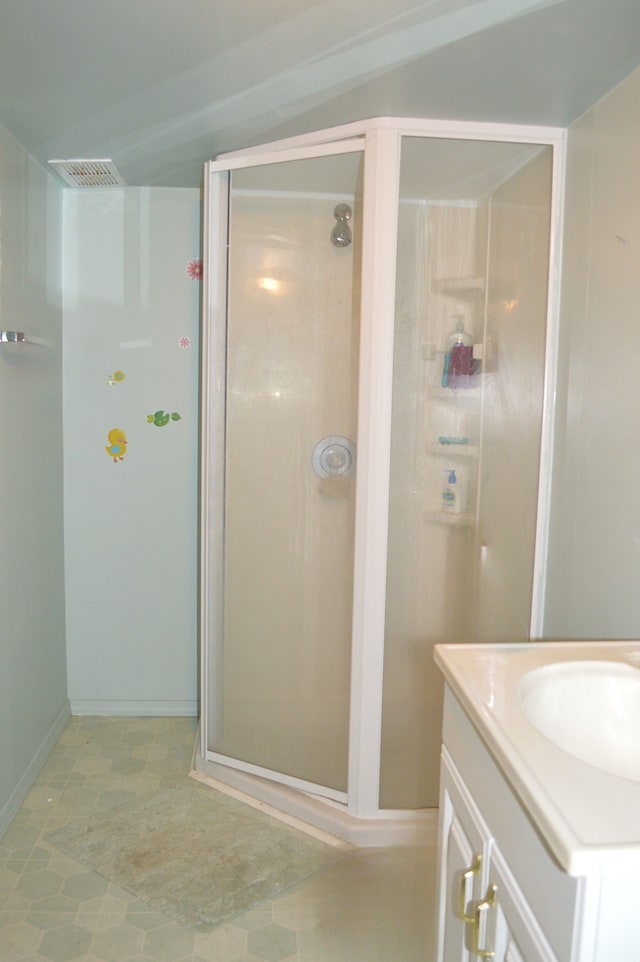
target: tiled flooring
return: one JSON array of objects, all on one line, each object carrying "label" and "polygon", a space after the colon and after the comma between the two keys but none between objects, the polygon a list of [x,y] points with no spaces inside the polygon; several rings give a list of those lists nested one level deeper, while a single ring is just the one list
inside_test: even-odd
[{"label": "tiled flooring", "polygon": [[427,847],[355,850],[322,872],[275,899],[203,936],[178,924],[54,848],[45,837],[75,818],[98,812],[187,779],[195,732],[195,719],[73,717],[7,833],[0,841],[0,961],[5,962],[260,962],[430,962],[435,852]]}]

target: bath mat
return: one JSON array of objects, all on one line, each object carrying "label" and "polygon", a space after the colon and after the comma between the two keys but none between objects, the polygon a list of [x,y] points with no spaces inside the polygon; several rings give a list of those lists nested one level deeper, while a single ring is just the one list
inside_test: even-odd
[{"label": "bath mat", "polygon": [[76,820],[47,837],[57,848],[115,883],[170,918],[197,931],[206,933],[221,923],[278,896],[288,888],[339,859],[344,850],[325,843],[217,791],[195,784],[165,789],[92,817]]}]

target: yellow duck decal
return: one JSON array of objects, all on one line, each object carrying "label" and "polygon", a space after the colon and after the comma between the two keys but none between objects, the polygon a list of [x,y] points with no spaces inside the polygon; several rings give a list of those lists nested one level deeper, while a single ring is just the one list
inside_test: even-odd
[{"label": "yellow duck decal", "polygon": [[104,448],[106,452],[113,460],[115,464],[118,461],[122,461],[126,452],[127,441],[124,431],[118,428],[114,428],[109,431],[107,437],[110,444]]}]

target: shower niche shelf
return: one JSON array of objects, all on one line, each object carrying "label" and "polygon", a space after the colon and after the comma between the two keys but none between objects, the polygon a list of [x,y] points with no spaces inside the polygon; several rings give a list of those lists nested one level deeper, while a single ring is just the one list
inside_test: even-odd
[{"label": "shower niche shelf", "polygon": [[440,293],[460,299],[468,300],[472,300],[484,292],[485,286],[485,281],[484,277],[478,276],[471,276],[469,277],[458,277],[434,279],[431,283],[431,290],[436,293]]},{"label": "shower niche shelf", "polygon": [[[432,361],[436,360],[441,361],[448,352],[445,348],[439,348],[432,344],[424,344],[422,348],[422,356],[424,361]],[[481,360],[484,355],[484,347],[481,341],[473,344],[474,354],[474,359]]]},{"label": "shower niche shelf", "polygon": [[46,339],[26,334],[21,331],[14,331],[0,330],[0,344],[28,344],[46,347],[50,347],[50,342]]},{"label": "shower niche shelf", "polygon": [[424,514],[424,519],[427,523],[453,527],[460,528],[469,528],[474,526],[475,518],[473,515],[466,513],[450,513],[439,510],[426,510]]},{"label": "shower niche shelf", "polygon": [[455,460],[459,458],[469,459],[473,459],[478,457],[479,450],[477,445],[456,443],[448,443],[432,442],[427,445],[426,452],[430,455],[446,458],[450,460]]},{"label": "shower niche shelf", "polygon": [[480,397],[480,385],[479,383],[469,387],[444,387],[440,384],[431,384],[427,389],[427,396],[433,401],[447,401],[451,404],[460,401],[477,401]]}]

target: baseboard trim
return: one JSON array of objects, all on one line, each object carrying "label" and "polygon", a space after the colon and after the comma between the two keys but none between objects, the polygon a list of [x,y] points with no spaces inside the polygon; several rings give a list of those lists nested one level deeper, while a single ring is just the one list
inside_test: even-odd
[{"label": "baseboard trim", "polygon": [[200,782],[315,836],[320,837],[319,832],[358,847],[381,847],[395,845],[437,845],[438,809],[423,809],[412,811],[381,810],[375,818],[360,818],[350,815],[344,807],[327,799],[320,799],[286,786],[203,759],[201,755],[199,727],[192,759],[191,777]]},{"label": "baseboard trim", "polygon": [[164,717],[168,716],[183,717],[196,717],[199,713],[199,706],[197,700],[172,701],[134,700],[71,699],[70,703],[72,716],[121,716],[125,717],[148,716]]},{"label": "baseboard trim", "polygon": [[0,812],[0,838],[5,834],[49,756],[71,716],[71,710],[69,702],[65,702],[11,795]]}]

